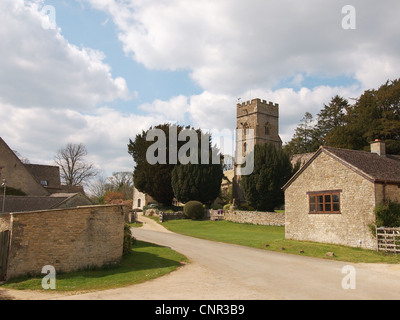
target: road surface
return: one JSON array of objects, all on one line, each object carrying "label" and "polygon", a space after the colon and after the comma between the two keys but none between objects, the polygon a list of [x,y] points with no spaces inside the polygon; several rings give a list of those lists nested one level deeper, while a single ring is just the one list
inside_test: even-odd
[{"label": "road surface", "polygon": [[[139,229],[133,229],[133,234],[137,239],[169,247],[185,255],[190,259],[191,263],[168,275],[142,284],[126,288],[93,293],[65,298],[69,299],[168,300],[281,300],[286,299],[295,300],[299,299],[303,300],[372,299],[400,299],[400,266],[396,265],[364,264],[351,264],[347,263],[272,252],[268,251],[198,239],[168,232],[160,226],[148,219],[142,218],[146,223],[144,227]],[[349,273],[342,273],[343,269]]]}]

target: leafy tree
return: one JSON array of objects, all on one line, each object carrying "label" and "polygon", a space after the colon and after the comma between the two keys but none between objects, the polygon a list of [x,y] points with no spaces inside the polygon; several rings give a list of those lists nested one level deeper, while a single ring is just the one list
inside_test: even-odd
[{"label": "leafy tree", "polygon": [[197,164],[189,164],[185,165],[180,165],[176,166],[172,173],[172,186],[176,197],[179,202],[185,203],[194,200],[207,204],[212,203],[220,194],[223,174],[222,165],[215,165],[211,164],[207,165]]},{"label": "leafy tree", "polygon": [[[169,150],[169,135],[171,124],[162,124],[145,131],[138,135],[136,137],[134,141],[130,140],[128,147],[128,151],[132,156],[136,164],[133,176],[135,186],[139,191],[149,195],[158,202],[167,206],[171,206],[174,196],[173,190],[171,184],[171,174],[176,164],[169,164],[169,162],[162,164],[158,163],[153,165],[147,161],[147,150],[155,143],[150,141],[146,141],[146,137],[150,130],[159,129],[165,133],[166,139],[166,153],[168,156]],[[184,129],[182,126],[176,126],[178,134]]]},{"label": "leafy tree", "polygon": [[316,138],[315,133],[316,133],[313,122],[314,122],[313,116],[307,111],[298,127],[296,128],[295,133],[291,141],[287,143],[284,148],[290,155],[297,154],[308,153],[316,151],[318,148],[318,143],[316,143]]},{"label": "leafy tree", "polygon": [[318,121],[316,125],[315,130],[314,136],[316,140],[318,146],[323,145],[337,145],[343,143],[338,141],[337,142],[338,136],[343,136],[343,129],[347,122],[347,113],[350,107],[348,100],[345,99],[337,95],[338,96],[333,97],[329,105],[325,105],[318,115]]},{"label": "leafy tree", "polygon": [[284,150],[278,149],[272,144],[266,144],[264,145],[256,145],[254,151],[254,171],[251,175],[242,177],[242,186],[247,202],[257,210],[264,211],[272,211],[277,207],[284,203],[284,191],[281,189],[293,174],[293,170],[288,153]]},{"label": "leafy tree", "polygon": [[[165,164],[150,164],[146,156],[150,146],[155,142],[146,141],[148,131],[136,136],[135,141],[130,140],[128,147],[129,153],[132,155],[136,165],[134,172],[134,180],[135,186],[138,190],[151,196],[158,202],[165,205],[171,205],[173,199],[176,195],[180,201],[184,202],[195,199],[193,197],[205,200],[209,202],[212,197],[216,198],[219,195],[213,196],[219,179],[218,193],[220,189],[222,178],[222,165],[199,165],[191,163],[182,165],[179,157],[173,161],[168,158]],[[154,128],[161,130],[165,133],[166,141],[166,149],[162,150],[168,156],[171,150],[169,141],[170,135],[170,130],[176,130],[177,136],[185,129],[191,129],[187,127],[165,124]],[[205,135],[199,130],[193,130],[197,137],[197,147],[200,148],[202,139]],[[177,147],[178,152],[189,141],[178,141]],[[208,145],[211,150],[211,141],[209,137]],[[201,150],[197,149],[199,156],[201,158]],[[173,183],[173,172],[176,167],[174,175],[175,179]]]},{"label": "leafy tree", "polygon": [[363,94],[359,97],[352,106],[346,99],[338,96],[333,97],[329,105],[325,105],[319,114],[317,124],[313,125],[312,117],[308,112],[298,127],[292,140],[285,145],[285,149],[291,154],[313,152],[317,150],[319,146],[324,145],[334,147],[358,150],[369,150],[371,141],[378,139],[385,140],[388,154],[400,154],[400,78],[392,81],[388,81],[377,89],[365,90]]},{"label": "leafy tree", "polygon": [[[199,141],[198,160],[198,164],[177,165],[172,172],[172,177],[171,181],[175,197],[176,197],[179,202],[185,203],[191,201],[198,201],[206,204],[210,204],[220,195],[223,176],[224,162],[221,158],[223,158],[216,148],[212,148],[211,140],[211,136],[207,136],[200,131],[197,131]],[[201,157],[202,152],[201,147],[202,146],[201,141],[208,139],[208,164],[202,164]],[[213,164],[213,152],[218,155],[219,163],[217,164]]]}]

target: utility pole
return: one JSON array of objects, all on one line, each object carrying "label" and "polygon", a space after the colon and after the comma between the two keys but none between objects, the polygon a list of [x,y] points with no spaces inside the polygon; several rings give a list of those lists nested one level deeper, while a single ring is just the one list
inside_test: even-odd
[{"label": "utility pole", "polygon": [[6,179],[3,179],[2,188],[3,186],[4,191],[3,200],[2,209],[2,213],[6,212],[5,211],[5,207],[6,193]]}]

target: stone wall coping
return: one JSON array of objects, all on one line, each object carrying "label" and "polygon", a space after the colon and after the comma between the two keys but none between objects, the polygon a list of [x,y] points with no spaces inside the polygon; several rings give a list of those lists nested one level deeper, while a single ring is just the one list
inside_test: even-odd
[{"label": "stone wall coping", "polygon": [[27,215],[41,213],[54,213],[59,212],[72,211],[82,209],[104,208],[115,207],[124,207],[124,205],[117,204],[115,205],[103,205],[83,206],[79,206],[74,208],[62,209],[55,209],[45,210],[33,211],[21,212],[17,212],[5,214],[3,215],[18,216]]}]

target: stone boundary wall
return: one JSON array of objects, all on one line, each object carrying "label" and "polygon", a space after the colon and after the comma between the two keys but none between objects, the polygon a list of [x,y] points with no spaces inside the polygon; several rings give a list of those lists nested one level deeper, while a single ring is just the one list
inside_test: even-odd
[{"label": "stone boundary wall", "polygon": [[266,212],[246,211],[224,211],[224,220],[238,223],[259,225],[280,226],[285,226],[285,213]]},{"label": "stone boundary wall", "polygon": [[7,231],[9,230],[10,226],[10,215],[8,214],[0,214],[0,232]]},{"label": "stone boundary wall", "polygon": [[164,222],[172,220],[181,220],[186,219],[186,217],[183,212],[172,212],[168,213],[160,212],[160,222]]},{"label": "stone boundary wall", "polygon": [[11,218],[10,227],[11,231],[7,273],[7,280],[28,274],[35,275],[40,275],[43,267],[49,265],[55,267],[56,271],[66,273],[87,268],[118,264],[122,261],[124,225],[124,209],[118,205],[96,206],[81,207],[70,209],[17,213],[10,214]]}]

